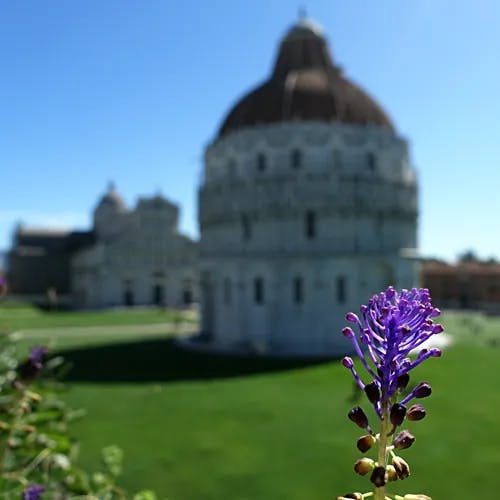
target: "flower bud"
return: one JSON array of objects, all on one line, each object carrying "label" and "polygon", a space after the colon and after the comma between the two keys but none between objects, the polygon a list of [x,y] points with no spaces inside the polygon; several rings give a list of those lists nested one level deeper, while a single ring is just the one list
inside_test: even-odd
[{"label": "flower bud", "polygon": [[348,493],[343,496],[337,498],[336,500],[347,500],[351,499],[358,500],[363,500],[363,496],[362,494],[358,492],[353,492],[355,493]]},{"label": "flower bud", "polygon": [[392,424],[396,427],[400,425],[401,425],[404,420],[406,413],[406,407],[403,405],[399,403],[395,403],[391,408],[390,413],[390,420]]},{"label": "flower bud", "polygon": [[439,316],[441,313],[440,309],[438,308],[433,308],[430,315],[431,318]]},{"label": "flower bud", "polygon": [[364,475],[374,470],[375,464],[375,462],[371,459],[364,457],[356,461],[354,466],[354,470],[357,474]]},{"label": "flower bud", "polygon": [[394,466],[390,465],[387,466],[387,471],[388,481],[395,481],[398,479],[398,475]]},{"label": "flower bud", "polygon": [[365,386],[364,390],[367,396],[369,401],[373,404],[377,403],[380,399],[380,392],[378,386],[375,382],[371,382]]},{"label": "flower bud", "polygon": [[418,385],[417,385],[413,391],[414,396],[417,398],[424,398],[430,396],[432,392],[432,388],[427,382],[423,382]]},{"label": "flower bud", "polygon": [[7,445],[10,449],[14,449],[19,448],[19,447],[21,444],[22,443],[20,439],[16,438],[12,437],[14,438],[9,438],[7,441]]},{"label": "flower bud", "polygon": [[402,480],[406,478],[410,475],[410,468],[407,462],[400,457],[395,455],[392,459],[392,464],[394,467],[396,471],[398,477]]},{"label": "flower bud", "polygon": [[399,389],[403,389],[406,388],[409,382],[410,377],[408,373],[404,373],[406,374],[400,375],[397,379],[397,386]]},{"label": "flower bud", "polygon": [[369,425],[368,420],[366,415],[362,409],[358,406],[352,409],[348,414],[348,418],[361,428],[366,429]]},{"label": "flower bud", "polygon": [[342,365],[347,368],[349,369],[353,367],[354,364],[352,358],[351,358],[348,356],[347,356],[342,359]]},{"label": "flower bud", "polygon": [[432,348],[431,350],[430,348],[431,357],[441,357],[442,353],[442,351],[438,348]]},{"label": "flower bud", "polygon": [[387,472],[385,468],[381,466],[378,466],[374,468],[370,478],[370,480],[376,487],[380,487],[384,486],[387,482]]},{"label": "flower bud", "polygon": [[357,323],[359,322],[359,319],[357,315],[352,312],[350,312],[346,314],[346,320],[350,322]]},{"label": "flower bud", "polygon": [[22,401],[20,405],[21,408],[24,413],[30,413],[31,411],[31,407],[27,401]]},{"label": "flower bud", "polygon": [[357,448],[363,453],[369,450],[376,442],[376,438],[369,434],[363,436],[358,439],[357,444]]},{"label": "flower bud", "polygon": [[415,441],[415,437],[410,433],[406,430],[403,430],[394,437],[393,444],[395,448],[395,449],[400,450],[406,449],[410,447],[413,443]]},{"label": "flower bud", "polygon": [[344,327],[342,331],[343,335],[347,338],[352,338],[355,336],[353,330],[349,327]]},{"label": "flower bud", "polygon": [[416,404],[411,406],[407,413],[406,418],[411,421],[415,421],[422,420],[426,415],[426,411],[424,407],[420,404]]}]

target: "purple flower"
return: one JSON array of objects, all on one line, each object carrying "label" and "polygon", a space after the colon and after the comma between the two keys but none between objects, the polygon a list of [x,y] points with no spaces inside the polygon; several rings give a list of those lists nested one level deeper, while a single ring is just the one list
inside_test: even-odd
[{"label": "purple flower", "polygon": [[20,373],[22,378],[26,379],[30,379],[34,378],[39,375],[43,367],[43,361],[45,357],[48,353],[47,347],[43,346],[37,346],[32,348],[29,355],[27,360],[19,366]]},{"label": "purple flower", "polygon": [[48,348],[44,346],[36,346],[31,349],[28,359],[34,364],[41,364],[43,360],[43,359],[48,353]]},{"label": "purple flower", "polygon": [[[351,371],[358,385],[365,392],[380,418],[396,401],[397,391],[405,387],[409,379],[408,372],[430,357],[438,357],[442,354],[438,348],[422,349],[414,360],[409,357],[411,351],[416,349],[432,336],[443,331],[443,327],[432,320],[440,314],[440,310],[432,306],[429,291],[425,289],[402,290],[399,294],[392,286],[385,291],[373,296],[368,303],[360,308],[361,318],[352,312],[347,314],[346,319],[355,325],[356,332],[350,327],[344,328],[343,333],[353,344],[356,353],[372,381],[364,385],[349,356],[343,359],[342,364]],[[427,397],[431,392],[431,386],[425,382],[420,384],[405,398],[400,402],[402,406],[414,398]]]},{"label": "purple flower", "polygon": [[43,486],[36,484],[31,483],[27,485],[23,492],[23,500],[39,500],[45,489]]}]

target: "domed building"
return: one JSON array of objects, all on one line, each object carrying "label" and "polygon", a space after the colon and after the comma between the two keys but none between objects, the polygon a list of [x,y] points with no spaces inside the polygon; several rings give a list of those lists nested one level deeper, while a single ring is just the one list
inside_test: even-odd
[{"label": "domed building", "polygon": [[326,40],[319,27],[302,18],[282,39],[271,75],[266,81],[242,97],[227,114],[214,140],[206,149],[203,181],[199,191],[200,257],[202,297],[202,330],[217,348],[247,350],[270,354],[297,355],[338,355],[350,349],[340,333],[345,323],[345,312],[358,309],[372,294],[391,284],[399,288],[416,286],[418,274],[416,255],[417,211],[417,179],[408,159],[408,147],[381,106],[360,87],[348,79],[332,59]]}]

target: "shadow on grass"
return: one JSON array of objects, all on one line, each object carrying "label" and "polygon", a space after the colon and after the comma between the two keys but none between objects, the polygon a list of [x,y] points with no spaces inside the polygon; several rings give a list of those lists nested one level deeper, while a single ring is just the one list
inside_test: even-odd
[{"label": "shadow on grass", "polygon": [[287,370],[324,363],[329,360],[323,359],[297,358],[291,359],[248,356],[231,356],[191,351],[181,347],[171,339],[138,342],[120,343],[60,351],[57,355],[62,355],[72,367],[64,378],[68,381],[118,382],[180,381],[225,378]]}]

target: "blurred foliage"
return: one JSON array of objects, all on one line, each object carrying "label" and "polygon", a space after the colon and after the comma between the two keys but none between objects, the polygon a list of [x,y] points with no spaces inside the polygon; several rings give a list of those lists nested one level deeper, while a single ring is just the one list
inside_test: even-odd
[{"label": "blurred foliage", "polygon": [[[77,466],[78,442],[69,435],[70,423],[85,416],[85,411],[73,409],[59,397],[63,386],[58,380],[66,370],[64,360],[59,356],[45,361],[46,349],[38,347],[33,348],[26,360],[18,361],[16,346],[11,336],[1,334],[0,339],[0,497],[7,500],[23,498],[36,499],[40,495],[32,491],[38,489],[43,491],[41,498],[59,499],[82,498],[105,500],[126,499],[126,493],[116,482],[122,471],[123,452],[118,446],[108,446],[102,449],[102,464],[99,470],[90,473]],[[148,489],[133,496],[137,500],[156,500],[155,494]]]}]

